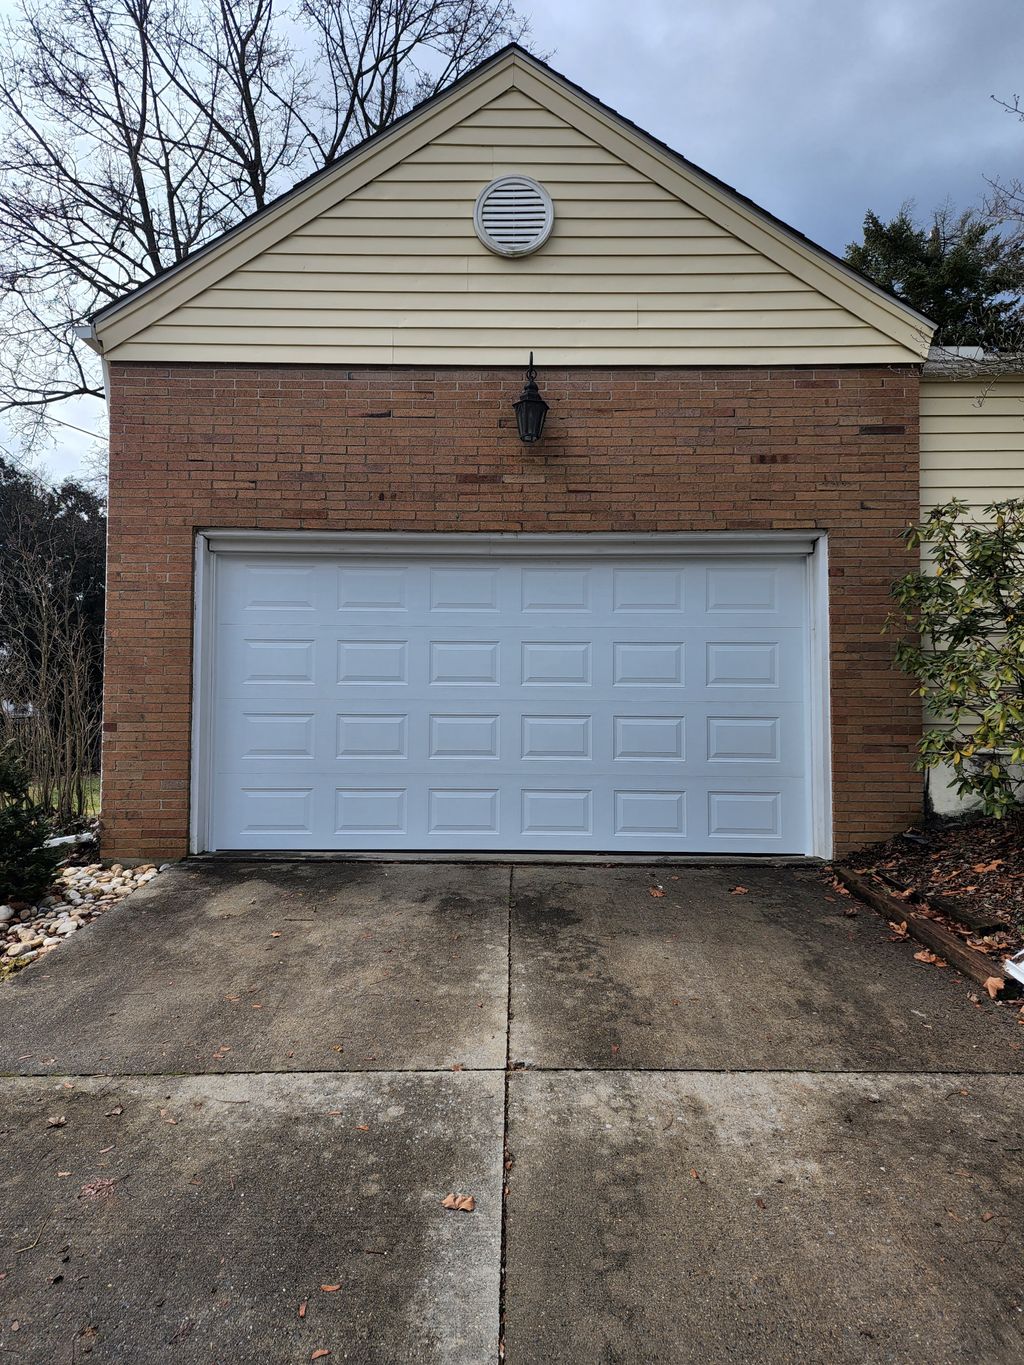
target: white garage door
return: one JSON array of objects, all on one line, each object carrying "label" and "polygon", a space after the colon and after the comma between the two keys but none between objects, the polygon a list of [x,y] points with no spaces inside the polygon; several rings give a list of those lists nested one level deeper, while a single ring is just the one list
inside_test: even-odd
[{"label": "white garage door", "polygon": [[392,553],[373,557],[230,554],[217,555],[210,721],[209,847],[224,849],[692,851],[798,853],[810,851],[807,559],[803,556],[525,558],[496,554],[426,558]]}]

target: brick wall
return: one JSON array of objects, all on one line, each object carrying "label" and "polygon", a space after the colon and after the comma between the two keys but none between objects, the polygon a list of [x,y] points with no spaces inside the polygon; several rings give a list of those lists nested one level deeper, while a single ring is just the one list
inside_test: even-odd
[{"label": "brick wall", "polygon": [[519,370],[113,364],[110,377],[111,479],[103,797],[105,854],[121,857],[174,858],[187,849],[190,730],[193,537],[199,527],[467,532],[718,531],[824,528],[830,533],[834,822],[839,850],[890,834],[919,814],[921,784],[911,765],[921,715],[908,682],[891,667],[891,642],[880,635],[891,580],[911,565],[897,532],[916,516],[918,497],[918,372],[912,367],[808,369],[542,369],[540,386],[551,407],[545,439],[532,449],[517,441],[511,405],[523,383]]}]

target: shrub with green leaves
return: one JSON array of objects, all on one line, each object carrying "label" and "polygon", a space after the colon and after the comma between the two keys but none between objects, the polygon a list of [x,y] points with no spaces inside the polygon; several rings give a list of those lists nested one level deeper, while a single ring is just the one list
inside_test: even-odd
[{"label": "shrub with green leaves", "polygon": [[0,751],[0,902],[11,900],[32,901],[44,893],[52,883],[60,858],[59,850],[43,846],[51,831],[47,810],[31,801],[28,774],[8,745]]},{"label": "shrub with green leaves", "polygon": [[987,814],[1001,818],[1020,803],[1024,788],[1024,499],[1008,499],[988,505],[979,515],[958,499],[934,508],[924,520],[904,533],[909,546],[925,550],[922,569],[904,576],[892,589],[900,610],[889,621],[903,632],[895,650],[898,665],[917,680],[931,723],[919,741],[919,769],[950,765],[953,786],[960,795],[977,799]]}]

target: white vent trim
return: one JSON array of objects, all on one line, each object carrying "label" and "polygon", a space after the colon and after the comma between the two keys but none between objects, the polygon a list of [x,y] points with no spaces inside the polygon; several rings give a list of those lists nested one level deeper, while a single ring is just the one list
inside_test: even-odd
[{"label": "white vent trim", "polygon": [[489,250],[504,257],[520,257],[538,250],[548,240],[554,225],[554,207],[550,196],[543,186],[530,177],[519,174],[497,177],[483,188],[477,198],[474,210],[474,224],[478,237]]}]

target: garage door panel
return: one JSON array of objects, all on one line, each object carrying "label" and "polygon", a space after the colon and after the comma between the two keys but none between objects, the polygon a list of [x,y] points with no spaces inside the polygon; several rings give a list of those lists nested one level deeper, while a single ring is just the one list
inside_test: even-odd
[{"label": "garage door panel", "polygon": [[218,563],[214,666],[212,846],[224,848],[683,850],[806,852],[809,831],[806,570],[803,558],[589,560],[443,559],[433,562],[394,555],[347,561],[223,555]]}]

